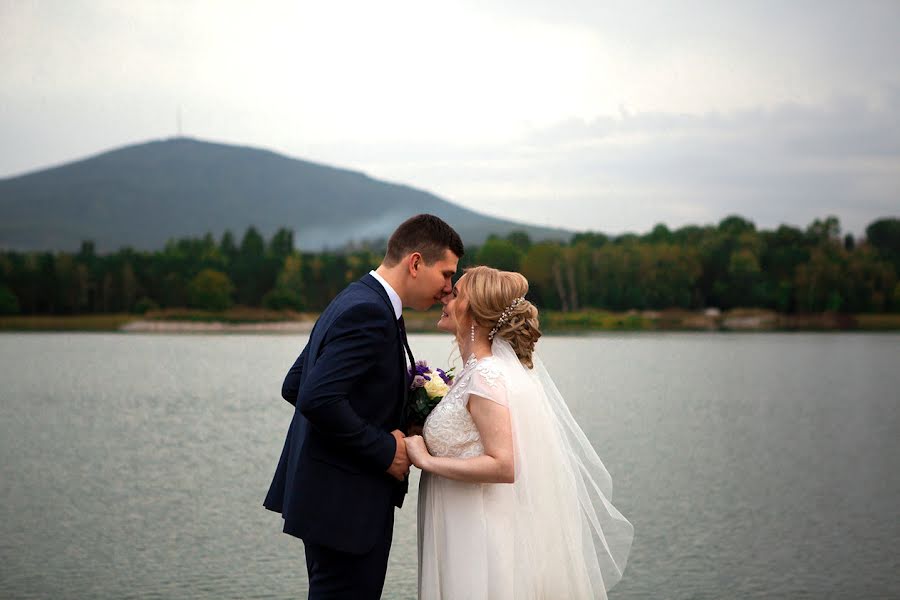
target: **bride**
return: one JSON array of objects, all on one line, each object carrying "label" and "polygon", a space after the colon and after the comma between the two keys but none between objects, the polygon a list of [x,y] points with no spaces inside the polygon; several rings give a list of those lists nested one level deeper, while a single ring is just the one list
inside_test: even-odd
[{"label": "bride", "polygon": [[558,599],[607,598],[606,592],[621,578],[634,534],[632,526],[610,502],[611,478],[533,351],[540,334],[536,309],[525,297],[529,284],[521,274],[479,266],[466,271],[453,290],[437,327],[455,334],[465,363],[450,389],[425,422],[423,435],[405,438],[410,461],[423,471],[420,482],[418,511],[419,599]]}]

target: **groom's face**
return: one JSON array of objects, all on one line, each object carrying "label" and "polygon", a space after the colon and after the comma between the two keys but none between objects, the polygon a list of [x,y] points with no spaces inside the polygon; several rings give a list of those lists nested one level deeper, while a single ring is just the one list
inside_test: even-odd
[{"label": "groom's face", "polygon": [[420,258],[415,268],[416,273],[415,277],[413,307],[419,310],[426,310],[435,304],[441,302],[444,297],[452,291],[452,278],[456,271],[458,263],[458,258],[450,249],[445,249],[443,257],[429,266]]}]

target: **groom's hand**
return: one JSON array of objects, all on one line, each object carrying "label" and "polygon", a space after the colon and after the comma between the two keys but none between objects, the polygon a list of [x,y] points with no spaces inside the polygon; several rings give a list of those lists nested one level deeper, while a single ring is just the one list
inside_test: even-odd
[{"label": "groom's hand", "polygon": [[387,472],[391,476],[403,482],[405,476],[409,473],[410,463],[406,450],[404,435],[400,430],[395,430],[391,432],[396,441],[396,449],[393,461]]}]

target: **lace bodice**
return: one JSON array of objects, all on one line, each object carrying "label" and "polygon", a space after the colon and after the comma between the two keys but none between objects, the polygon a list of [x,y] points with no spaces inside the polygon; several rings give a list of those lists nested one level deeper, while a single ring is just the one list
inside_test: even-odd
[{"label": "lace bodice", "polygon": [[506,406],[505,387],[498,362],[491,356],[477,360],[473,355],[466,363],[462,370],[456,377],[448,392],[426,419],[423,429],[423,436],[430,453],[434,456],[468,458],[483,455],[484,451],[479,432],[467,408],[469,397],[473,393]]}]

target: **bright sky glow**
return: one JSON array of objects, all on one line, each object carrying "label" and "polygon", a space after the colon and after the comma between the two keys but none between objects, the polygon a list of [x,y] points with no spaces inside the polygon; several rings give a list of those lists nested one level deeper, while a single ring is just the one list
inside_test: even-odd
[{"label": "bright sky glow", "polygon": [[185,136],[262,147],[300,158],[365,171],[371,176],[426,189],[454,202],[492,214],[535,223],[609,232],[647,231],[655,224],[709,223],[736,212],[767,228],[783,222],[804,226],[814,218],[836,213],[846,229],[859,234],[874,218],[900,214],[900,4],[891,0],[852,2],[645,2],[521,0],[517,2],[355,1],[192,2],[46,1],[4,0],[0,10],[0,177],[15,175],[124,145],[175,135],[179,108]]}]

